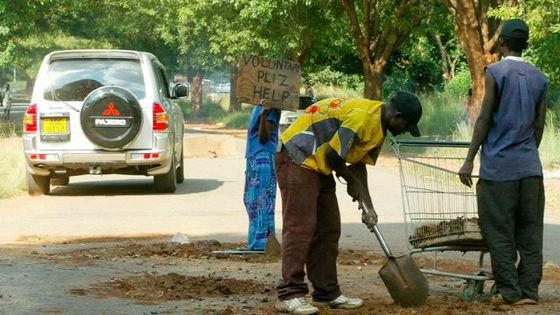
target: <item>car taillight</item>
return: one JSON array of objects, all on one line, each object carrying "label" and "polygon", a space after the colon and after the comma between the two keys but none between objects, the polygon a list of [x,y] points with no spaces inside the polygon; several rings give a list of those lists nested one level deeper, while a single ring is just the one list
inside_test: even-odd
[{"label": "car taillight", "polygon": [[37,130],[37,105],[35,104],[31,104],[27,109],[23,118],[24,131],[27,132],[36,132]]},{"label": "car taillight", "polygon": [[168,122],[169,118],[167,114],[160,103],[153,103],[153,130],[158,131],[162,131],[167,130],[168,126]]}]

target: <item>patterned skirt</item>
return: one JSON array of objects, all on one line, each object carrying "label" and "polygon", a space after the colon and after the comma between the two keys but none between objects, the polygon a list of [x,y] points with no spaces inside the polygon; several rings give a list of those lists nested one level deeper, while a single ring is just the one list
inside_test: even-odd
[{"label": "patterned skirt", "polygon": [[276,194],[275,153],[265,151],[261,151],[246,160],[246,174],[244,196],[244,202],[249,218],[249,224],[247,245],[247,249],[252,250],[264,250],[268,236],[275,233],[274,213]]}]

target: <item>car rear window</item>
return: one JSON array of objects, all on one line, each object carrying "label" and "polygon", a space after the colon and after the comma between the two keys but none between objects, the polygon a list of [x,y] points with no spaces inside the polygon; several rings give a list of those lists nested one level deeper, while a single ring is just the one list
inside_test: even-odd
[{"label": "car rear window", "polygon": [[117,86],[128,90],[139,99],[145,98],[145,89],[141,66],[139,60],[121,59],[64,59],[51,62],[48,69],[49,83],[44,91],[44,97],[46,100],[59,101],[83,101],[89,93],[98,88],[104,86]]}]

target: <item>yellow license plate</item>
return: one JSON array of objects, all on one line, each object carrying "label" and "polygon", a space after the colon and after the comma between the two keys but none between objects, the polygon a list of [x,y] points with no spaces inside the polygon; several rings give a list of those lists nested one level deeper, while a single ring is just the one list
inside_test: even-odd
[{"label": "yellow license plate", "polygon": [[64,134],[68,133],[68,118],[66,117],[44,117],[45,118],[42,118],[43,134]]}]

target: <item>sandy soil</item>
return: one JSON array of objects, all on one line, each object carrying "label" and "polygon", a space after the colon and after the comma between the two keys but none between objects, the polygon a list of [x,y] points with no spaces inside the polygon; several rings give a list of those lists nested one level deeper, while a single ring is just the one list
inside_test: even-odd
[{"label": "sandy soil", "polygon": [[[274,314],[275,288],[279,275],[281,259],[262,255],[214,255],[213,250],[238,248],[241,244],[223,243],[213,240],[200,240],[187,244],[170,243],[167,239],[158,238],[152,239],[119,241],[115,239],[97,241],[93,243],[63,241],[66,244],[45,244],[22,248],[6,248],[0,250],[1,257],[10,257],[11,266],[32,262],[66,270],[77,268],[98,276],[66,287],[63,292],[51,292],[53,296],[60,294],[71,297],[73,302],[93,298],[101,305],[117,299],[127,305],[122,310],[115,306],[115,314],[137,314],[126,310],[132,305],[157,309],[146,314]],[[339,260],[339,278],[343,292],[348,295],[362,297],[365,302],[364,308],[354,311],[341,311],[322,309],[320,314],[538,314],[560,314],[560,266],[553,264],[545,266],[544,280],[541,286],[541,302],[535,306],[512,307],[506,306],[490,306],[488,293],[491,283],[485,285],[486,293],[479,295],[472,304],[463,303],[460,296],[462,281],[454,278],[428,277],[430,284],[430,295],[425,306],[414,308],[401,308],[393,303],[376,271],[386,262],[382,253],[361,250],[341,249]],[[466,273],[476,272],[476,262],[462,259],[447,259],[438,261],[438,265],[448,271]],[[74,314],[71,307],[65,304],[64,299],[59,299],[59,304],[43,309],[42,313]],[[0,288],[0,305],[11,297],[9,290]],[[431,266],[431,260],[416,257],[417,263],[422,266]]]}]

